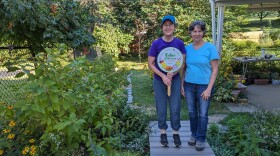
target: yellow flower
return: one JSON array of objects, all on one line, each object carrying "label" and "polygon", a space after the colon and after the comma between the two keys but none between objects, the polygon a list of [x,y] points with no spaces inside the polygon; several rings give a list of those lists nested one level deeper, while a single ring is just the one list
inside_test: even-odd
[{"label": "yellow flower", "polygon": [[4,150],[0,149],[0,155],[3,155],[4,154]]},{"label": "yellow flower", "polygon": [[33,145],[29,148],[31,148],[31,151],[35,151],[36,150],[36,146]]},{"label": "yellow flower", "polygon": [[11,110],[12,108],[13,110],[13,106],[11,105],[7,106],[7,108]]},{"label": "yellow flower", "polygon": [[13,139],[15,136],[15,134],[10,134],[6,137],[9,139]]},{"label": "yellow flower", "polygon": [[11,131],[8,129],[4,129],[3,131],[4,135],[5,133],[9,133]]},{"label": "yellow flower", "polygon": [[29,149],[29,147],[25,147],[24,150],[24,151],[29,152],[30,147]]},{"label": "yellow flower", "polygon": [[28,153],[24,150],[22,150],[22,154],[25,155]]},{"label": "yellow flower", "polygon": [[16,122],[14,121],[10,121],[9,125],[10,127],[14,127],[16,124]]},{"label": "yellow flower", "polygon": [[36,154],[36,153],[35,149],[34,151],[31,151],[30,154],[32,156]]},{"label": "yellow flower", "polygon": [[34,139],[30,139],[29,141],[30,143],[34,143],[36,141]]}]

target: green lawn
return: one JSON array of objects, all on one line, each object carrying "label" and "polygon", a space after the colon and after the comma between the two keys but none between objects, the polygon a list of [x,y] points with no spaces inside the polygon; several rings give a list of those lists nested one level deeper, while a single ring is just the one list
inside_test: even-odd
[{"label": "green lawn", "polygon": [[248,20],[249,22],[248,24],[240,25],[241,30],[242,32],[255,31],[267,30],[274,29],[274,30],[276,29],[280,29],[280,17],[272,17],[268,18],[264,18],[262,22],[257,18],[252,18]]}]

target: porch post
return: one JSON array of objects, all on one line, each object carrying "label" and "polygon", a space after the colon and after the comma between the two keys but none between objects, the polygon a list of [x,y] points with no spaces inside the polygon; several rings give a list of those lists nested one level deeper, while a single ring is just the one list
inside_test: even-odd
[{"label": "porch post", "polygon": [[218,14],[217,29],[217,47],[220,57],[222,53],[222,40],[223,32],[224,16],[224,6],[218,6]]},{"label": "porch post", "polygon": [[216,25],[215,10],[215,4],[214,0],[209,0],[211,5],[211,10],[212,24],[212,36],[213,44],[216,45],[217,48],[216,38],[217,36],[216,29]]}]

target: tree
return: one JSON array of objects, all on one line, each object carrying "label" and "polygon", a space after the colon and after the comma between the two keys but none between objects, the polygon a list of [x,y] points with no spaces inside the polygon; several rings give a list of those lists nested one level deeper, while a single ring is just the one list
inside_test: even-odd
[{"label": "tree", "polygon": [[143,47],[142,44],[145,37],[145,35],[147,30],[147,26],[148,28],[147,24],[139,19],[138,19],[134,21],[136,26],[136,36],[138,51],[139,62],[143,61],[141,60],[141,56],[143,51]]},{"label": "tree", "polygon": [[260,20],[260,23],[262,23],[263,19],[269,15],[270,15],[271,12],[269,11],[260,11],[256,13]]},{"label": "tree", "polygon": [[33,56],[40,52],[45,52],[44,48],[54,46],[54,43],[63,43],[72,48],[76,48],[80,49],[91,46],[94,41],[93,37],[89,30],[90,25],[93,21],[93,15],[91,15],[88,7],[72,0],[59,0],[47,1],[35,0],[31,1],[27,0],[0,0],[0,15],[1,19],[0,28],[0,41],[10,44],[14,44],[27,45],[32,47],[31,50]]}]

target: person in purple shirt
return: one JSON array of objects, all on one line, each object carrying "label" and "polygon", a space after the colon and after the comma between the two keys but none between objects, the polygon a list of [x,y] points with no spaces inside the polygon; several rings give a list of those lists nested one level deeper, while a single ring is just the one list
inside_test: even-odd
[{"label": "person in purple shirt", "polygon": [[186,101],[188,108],[190,121],[191,135],[190,139],[188,141],[188,145],[195,146],[196,150],[200,151],[204,150],[206,138],[206,134],[208,122],[208,110],[210,103],[211,97],[213,93],[213,87],[217,76],[218,70],[218,59],[220,58],[216,48],[212,43],[204,41],[203,38],[206,32],[206,24],[202,21],[195,21],[191,23],[188,29],[190,35],[193,41],[194,42],[186,46],[187,55],[186,56],[186,69],[183,70],[182,76],[181,93],[186,97]]},{"label": "person in purple shirt", "polygon": [[[168,142],[167,137],[166,130],[168,126],[166,122],[167,114],[167,103],[169,104],[171,127],[173,130],[173,143],[174,147],[181,147],[181,142],[178,130],[181,128],[180,120],[181,100],[180,90],[181,84],[181,80],[179,72],[183,69],[183,66],[178,69],[177,71],[173,72],[166,72],[162,70],[157,63],[158,62],[157,58],[160,53],[161,52],[171,47],[182,53],[183,59],[183,64],[184,66],[185,56],[186,50],[185,49],[184,42],[178,38],[174,37],[174,31],[177,25],[176,20],[175,22],[175,17],[171,15],[167,15],[162,18],[161,27],[162,31],[164,35],[161,37],[153,41],[148,53],[148,65],[154,74],[153,84],[154,94],[155,101],[157,114],[158,124],[161,134],[161,145],[164,147],[168,147]],[[167,89],[169,85],[171,89],[171,94],[169,97],[167,94]]]}]

